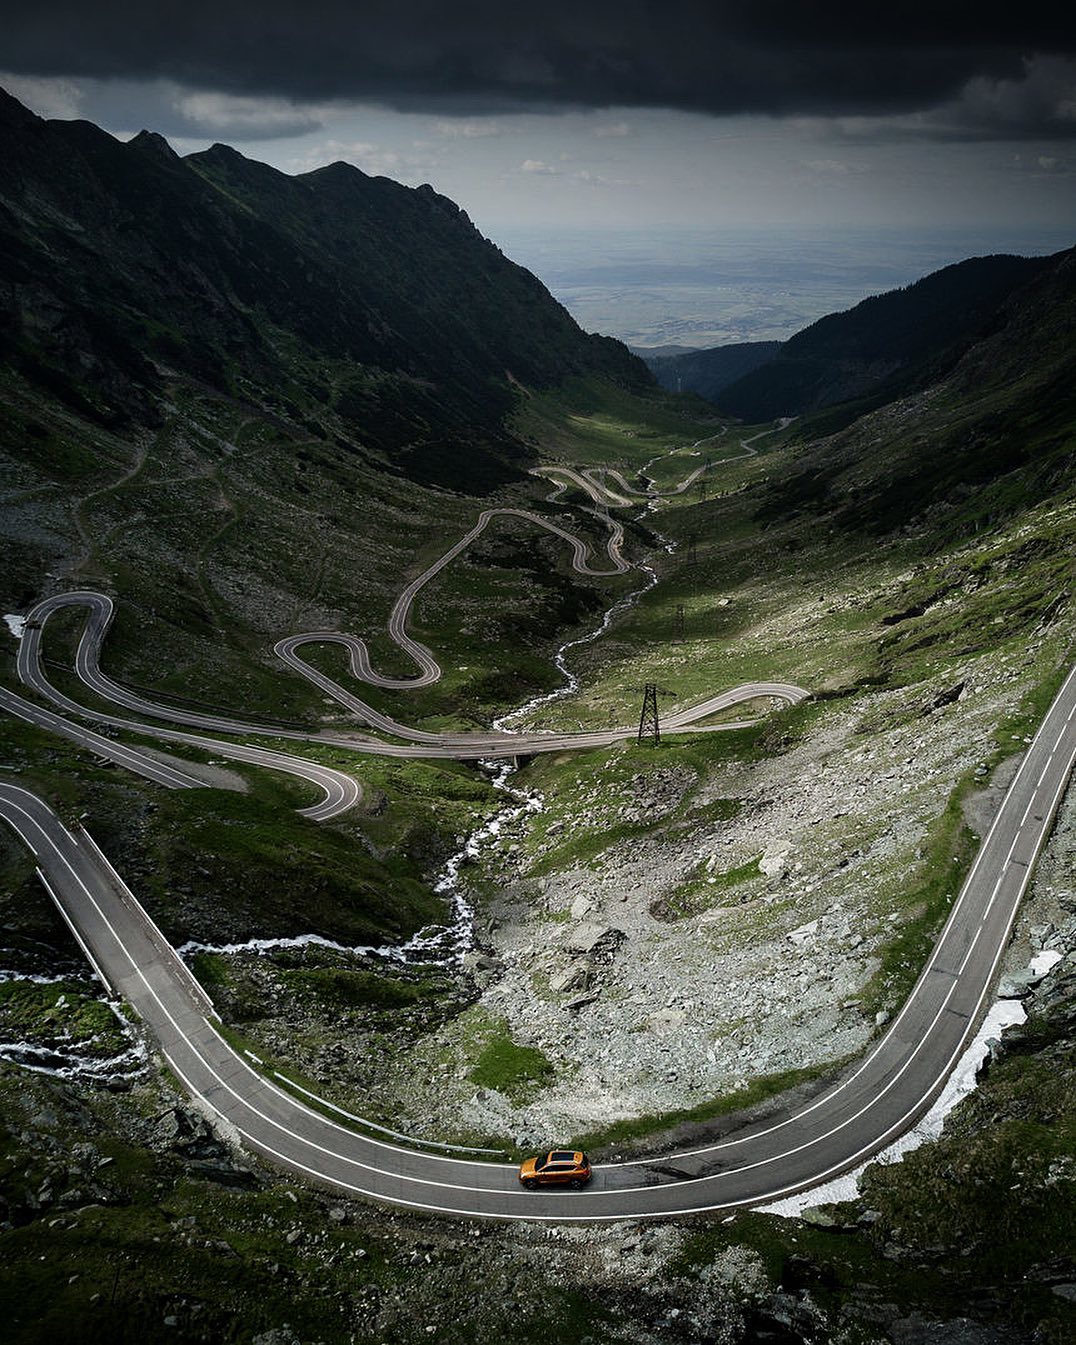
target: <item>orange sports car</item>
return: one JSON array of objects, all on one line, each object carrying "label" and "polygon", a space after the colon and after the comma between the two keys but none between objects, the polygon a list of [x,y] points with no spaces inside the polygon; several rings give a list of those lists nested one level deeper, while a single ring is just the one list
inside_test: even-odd
[{"label": "orange sports car", "polygon": [[556,1150],[528,1159],[520,1166],[519,1179],[523,1186],[529,1189],[535,1189],[542,1186],[567,1186],[578,1189],[591,1179],[592,1172],[589,1160],[585,1153],[578,1151]]}]

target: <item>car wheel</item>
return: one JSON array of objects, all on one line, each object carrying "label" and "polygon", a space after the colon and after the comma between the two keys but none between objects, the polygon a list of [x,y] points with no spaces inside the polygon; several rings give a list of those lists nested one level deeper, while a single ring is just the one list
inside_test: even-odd
[{"label": "car wheel", "polygon": [[538,1186],[538,1181],[532,1178],[530,1179],[526,1179],[521,1183],[527,1190],[535,1190]]},{"label": "car wheel", "polygon": [[571,1189],[576,1190],[581,1190],[583,1186],[583,1182],[577,1179],[571,1181],[570,1184]]}]

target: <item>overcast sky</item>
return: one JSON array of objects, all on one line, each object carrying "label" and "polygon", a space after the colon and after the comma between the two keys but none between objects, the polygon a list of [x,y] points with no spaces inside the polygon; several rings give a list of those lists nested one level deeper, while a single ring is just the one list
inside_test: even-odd
[{"label": "overcast sky", "polygon": [[42,115],[87,118],[124,137],[146,126],[164,133],[181,153],[221,140],[291,173],[340,159],[411,184],[427,182],[456,199],[493,238],[527,229],[742,228],[995,228],[1034,247],[1044,234],[1076,242],[1076,37],[1062,5],[926,4],[840,5],[794,0],[619,0],[546,0],[532,12],[485,0],[304,0],[42,0],[6,7],[0,83]]}]

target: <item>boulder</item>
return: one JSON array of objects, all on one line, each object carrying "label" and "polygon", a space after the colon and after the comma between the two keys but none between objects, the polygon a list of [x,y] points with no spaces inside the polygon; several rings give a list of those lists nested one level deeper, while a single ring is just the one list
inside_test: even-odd
[{"label": "boulder", "polygon": [[571,906],[570,913],[573,921],[585,921],[586,917],[594,910],[595,903],[589,894],[583,893],[576,897]]},{"label": "boulder", "polygon": [[818,931],[819,921],[816,919],[805,924],[790,932],[788,938],[799,947],[813,941]]},{"label": "boulder", "polygon": [[1018,999],[1026,997],[1044,978],[1045,972],[1039,973],[1029,967],[1008,974],[1003,977],[998,988],[998,997],[1002,999]]},{"label": "boulder", "polygon": [[603,942],[612,942],[624,937],[622,931],[616,930],[609,926],[594,922],[581,922],[572,927],[567,933],[564,939],[564,947],[570,951],[583,954],[590,954]]},{"label": "boulder", "polygon": [[765,850],[758,862],[760,872],[767,877],[776,877],[781,875],[786,871],[793,847],[790,841],[783,839],[771,843]]},{"label": "boulder", "polygon": [[549,989],[558,994],[579,989],[585,989],[588,977],[588,969],[585,963],[575,962],[562,970],[551,975],[549,979]]}]

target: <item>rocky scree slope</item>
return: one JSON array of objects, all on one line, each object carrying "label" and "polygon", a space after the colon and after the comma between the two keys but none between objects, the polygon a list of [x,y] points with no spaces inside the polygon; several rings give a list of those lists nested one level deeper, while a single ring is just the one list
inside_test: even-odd
[{"label": "rocky scree slope", "polygon": [[145,1075],[125,1093],[96,1090],[0,1066],[0,1296],[11,1341],[143,1339],[162,1332],[178,1341],[252,1340],[258,1345],[295,1345],[302,1340],[425,1340],[432,1321],[445,1341],[554,1338],[567,1342],[656,1342],[660,1345],[807,1345],[951,1345],[1061,1345],[1072,1338],[1076,1252],[1073,1246],[1074,953],[1073,839],[1076,816],[1070,799],[1047,851],[1013,949],[1016,965],[1041,947],[1066,955],[1027,997],[1028,1026],[1006,1033],[977,1092],[951,1115],[943,1138],[896,1164],[869,1168],[858,1200],[784,1220],[756,1214],[594,1228],[482,1225],[427,1220],[303,1188],[222,1142],[160,1076]]},{"label": "rocky scree slope", "polygon": [[160,137],[144,131],[125,145],[88,122],[43,121],[0,90],[0,153],[5,165],[0,201],[0,352],[25,375],[79,412],[111,427],[152,424],[169,375],[299,419],[318,437],[337,436],[415,479],[482,490],[517,475],[527,449],[504,425],[524,386],[545,389],[573,376],[601,376],[631,389],[653,386],[645,366],[616,341],[584,334],[537,280],[482,237],[460,209],[427,185],[413,190],[340,163],[292,178],[221,145],[182,159]]}]

